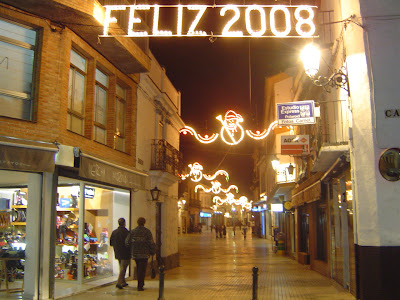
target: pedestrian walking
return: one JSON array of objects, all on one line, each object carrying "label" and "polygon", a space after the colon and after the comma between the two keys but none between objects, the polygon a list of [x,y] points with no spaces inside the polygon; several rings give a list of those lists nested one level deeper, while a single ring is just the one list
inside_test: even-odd
[{"label": "pedestrian walking", "polygon": [[246,239],[247,230],[248,230],[247,226],[245,224],[243,227],[243,231],[244,239]]},{"label": "pedestrian walking", "polygon": [[226,238],[226,226],[224,225],[223,224],[222,229],[223,237]]},{"label": "pedestrian walking", "polygon": [[155,245],[151,231],[144,226],[146,222],[145,218],[141,217],[137,220],[138,226],[134,229],[130,231],[126,239],[126,245],[130,245],[132,257],[136,261],[137,274],[137,278],[138,282],[137,289],[139,291],[143,291],[144,282],[148,261],[149,256],[155,255]]},{"label": "pedestrian walking", "polygon": [[220,237],[219,236],[219,232],[220,228],[219,225],[215,225],[216,238]]},{"label": "pedestrian walking", "polygon": [[119,218],[118,221],[119,227],[112,232],[110,239],[110,244],[114,249],[115,259],[117,259],[119,263],[119,274],[117,282],[116,287],[120,289],[128,285],[125,280],[125,276],[127,268],[129,265],[131,256],[130,249],[125,243],[125,241],[129,233],[128,229],[126,227],[126,222],[124,218]]},{"label": "pedestrian walking", "polygon": [[237,225],[233,225],[233,234],[235,237],[236,226]]}]

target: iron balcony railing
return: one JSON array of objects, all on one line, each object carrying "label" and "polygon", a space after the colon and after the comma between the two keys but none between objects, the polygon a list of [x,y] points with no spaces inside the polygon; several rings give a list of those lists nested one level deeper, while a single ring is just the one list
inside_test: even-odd
[{"label": "iron balcony railing", "polygon": [[151,170],[159,170],[164,171],[173,175],[177,177],[183,172],[183,157],[181,152],[176,149],[165,140],[160,140],[156,139],[158,140],[153,140],[152,147],[152,157]]},{"label": "iron balcony railing", "polygon": [[349,130],[349,112],[347,108],[347,102],[343,100],[338,100],[334,101],[328,101],[320,103],[320,107],[321,117],[314,128],[313,136],[317,138],[317,146],[318,150],[323,146],[331,146],[348,144],[349,138],[348,132]]}]

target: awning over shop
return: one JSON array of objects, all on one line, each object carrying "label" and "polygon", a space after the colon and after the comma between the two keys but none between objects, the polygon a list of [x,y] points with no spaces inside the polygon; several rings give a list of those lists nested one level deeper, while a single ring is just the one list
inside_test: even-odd
[{"label": "awning over shop", "polygon": [[113,163],[92,156],[81,152],[79,172],[79,176],[85,178],[103,182],[119,186],[128,188],[141,189],[145,189],[146,185],[146,178],[148,174],[142,171],[117,165]]},{"label": "awning over shop", "polygon": [[55,166],[55,155],[58,150],[57,146],[55,144],[7,137],[2,136],[0,139],[0,169],[36,172],[54,172]]},{"label": "awning over shop", "polygon": [[275,185],[269,193],[268,196],[267,204],[269,204],[273,203],[274,199],[275,198],[281,196],[290,194],[291,190],[294,188],[295,184],[295,182],[289,182],[287,183],[279,183],[275,184]]},{"label": "awning over shop", "polygon": [[295,207],[303,205],[303,204],[313,202],[319,200],[321,197],[321,179],[325,172],[318,172],[302,183],[299,186],[292,190],[292,205]]},{"label": "awning over shop", "polygon": [[292,203],[294,207],[300,206],[304,204],[316,201],[321,199],[321,194],[322,184],[331,178],[335,177],[336,175],[341,173],[344,169],[348,168],[350,164],[347,159],[345,155],[341,155],[330,167],[326,172],[318,172],[316,173],[297,187],[292,190]]}]

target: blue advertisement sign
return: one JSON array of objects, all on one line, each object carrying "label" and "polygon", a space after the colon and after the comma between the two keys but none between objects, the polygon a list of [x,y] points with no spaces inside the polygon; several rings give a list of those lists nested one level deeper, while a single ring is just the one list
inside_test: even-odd
[{"label": "blue advertisement sign", "polygon": [[200,217],[204,217],[209,218],[211,217],[211,213],[200,212]]},{"label": "blue advertisement sign", "polygon": [[307,101],[302,101],[283,103],[277,103],[277,109],[278,125],[298,125],[311,124],[315,124],[314,105],[314,100],[305,100]]}]

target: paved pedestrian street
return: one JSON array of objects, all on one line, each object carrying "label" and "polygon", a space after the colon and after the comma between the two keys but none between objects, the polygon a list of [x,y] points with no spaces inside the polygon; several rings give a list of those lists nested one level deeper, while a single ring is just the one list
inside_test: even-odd
[{"label": "paved pedestrian street", "polygon": [[[216,238],[215,233],[207,232],[179,236],[180,267],[165,272],[165,279],[164,300],[184,300],[188,299],[201,300],[234,299],[252,300],[252,268],[257,266],[259,270],[258,291],[258,299],[278,300],[291,299],[333,299],[354,300],[355,298],[331,279],[327,278],[287,257],[280,256],[272,252],[271,242],[267,240],[248,236],[245,240],[243,236],[237,232],[235,237],[232,231],[228,230],[227,238]],[[129,286],[122,290],[116,289],[115,284],[98,288],[66,298],[71,300],[106,299],[159,299],[159,283],[157,275],[156,279],[146,278],[144,291],[136,291],[136,281],[128,281]]]}]

